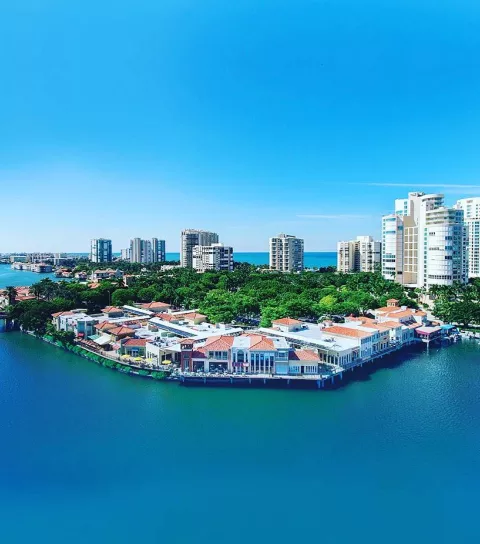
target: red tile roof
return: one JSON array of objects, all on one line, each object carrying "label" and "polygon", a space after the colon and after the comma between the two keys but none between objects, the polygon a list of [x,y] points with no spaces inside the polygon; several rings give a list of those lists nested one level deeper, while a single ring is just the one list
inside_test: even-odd
[{"label": "red tile roof", "polygon": [[213,351],[227,351],[231,348],[233,344],[234,338],[230,336],[215,336],[207,339],[203,347],[204,350]]},{"label": "red tile roof", "polygon": [[188,339],[182,339],[180,342],[181,345],[193,345],[195,342],[196,341],[190,338],[186,338]]},{"label": "red tile roof", "polygon": [[123,343],[123,346],[140,347],[145,347],[147,341],[146,339],[132,338],[127,340]]},{"label": "red tile roof", "polygon": [[116,325],[106,321],[95,325],[95,328],[98,330],[107,330],[117,328]]},{"label": "red tile roof", "polygon": [[206,319],[207,316],[203,314],[196,312],[190,312],[188,313],[182,314],[185,319]]},{"label": "red tile roof", "polygon": [[261,335],[250,335],[250,351],[276,351],[276,348],[272,339]]},{"label": "red tile roof", "polygon": [[152,303],[147,303],[141,304],[141,307],[145,309],[147,309],[154,308],[152,309],[159,308],[170,308],[171,305],[163,302],[150,302]]},{"label": "red tile roof", "polygon": [[282,325],[290,325],[301,324],[302,322],[298,320],[290,318],[283,318],[275,320],[274,320],[271,322],[277,324]]},{"label": "red tile roof", "polygon": [[171,314],[165,313],[159,314],[161,315],[155,316],[159,319],[170,322],[176,321],[180,321],[181,320],[181,316],[176,316]]},{"label": "red tile roof", "polygon": [[115,336],[124,335],[134,334],[134,330],[127,327],[124,327],[120,326],[109,330],[109,334],[111,334]]},{"label": "red tile roof", "polygon": [[328,327],[322,330],[324,333],[355,338],[365,338],[373,335],[375,333],[361,330],[355,328],[351,328],[336,326],[331,326],[333,327]]},{"label": "red tile roof", "polygon": [[58,312],[51,314],[53,318],[56,318],[60,316],[71,315],[73,315],[73,312],[67,311],[61,311],[63,312]]},{"label": "red tile roof", "polygon": [[289,352],[289,360],[298,361],[310,361],[315,362],[320,360],[319,355],[315,351],[311,350],[304,349],[302,350],[293,350]]},{"label": "red tile roof", "polygon": [[112,306],[108,306],[100,311],[102,311],[102,313],[123,313],[123,310],[120,308]]}]

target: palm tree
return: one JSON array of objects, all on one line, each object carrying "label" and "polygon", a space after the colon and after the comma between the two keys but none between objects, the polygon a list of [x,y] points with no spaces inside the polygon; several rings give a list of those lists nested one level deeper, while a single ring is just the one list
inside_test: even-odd
[{"label": "palm tree", "polygon": [[54,282],[48,278],[42,279],[39,283],[41,289],[41,293],[46,300],[49,301],[53,299],[51,298],[54,298],[56,294],[56,286],[55,282]]},{"label": "palm tree", "polygon": [[13,286],[8,286],[5,288],[5,292],[8,300],[8,305],[14,305],[17,297],[18,293],[17,289]]},{"label": "palm tree", "polygon": [[37,299],[39,299],[42,293],[42,288],[40,284],[39,283],[35,283],[30,286],[29,293]]}]

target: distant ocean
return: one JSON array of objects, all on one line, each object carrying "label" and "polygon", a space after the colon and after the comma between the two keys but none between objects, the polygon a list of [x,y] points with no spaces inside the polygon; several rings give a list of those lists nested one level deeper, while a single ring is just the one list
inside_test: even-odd
[{"label": "distant ocean", "polygon": [[[335,252],[306,252],[304,255],[304,261],[305,267],[309,268],[318,267],[336,266],[337,257]],[[262,265],[269,264],[269,252],[234,252],[234,260],[237,262],[247,262],[254,265]],[[167,261],[174,261],[180,259],[180,254],[175,252],[169,253],[167,251],[166,256]],[[83,256],[87,257],[88,253],[69,253],[69,255],[76,256]],[[120,256],[120,253],[114,253],[115,256]]]}]

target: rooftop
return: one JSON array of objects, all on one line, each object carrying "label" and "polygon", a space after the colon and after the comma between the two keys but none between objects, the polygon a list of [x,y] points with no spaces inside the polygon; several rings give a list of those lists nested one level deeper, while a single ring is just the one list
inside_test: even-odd
[{"label": "rooftop", "polygon": [[272,323],[282,325],[291,325],[302,324],[302,322],[296,319],[288,318],[280,318],[282,319],[273,320]]},{"label": "rooftop", "polygon": [[301,349],[303,350],[293,350],[289,352],[289,360],[294,361],[319,361],[320,359],[319,355],[313,350]]},{"label": "rooftop", "polygon": [[115,336],[123,335],[134,334],[135,331],[133,329],[126,327],[120,326],[109,330],[109,334],[111,334]]},{"label": "rooftop", "polygon": [[146,339],[134,338],[130,338],[123,343],[123,346],[136,347],[145,347],[147,342],[147,340]]},{"label": "rooftop", "polygon": [[370,331],[366,330],[365,331],[366,327],[358,328],[343,327],[336,325],[338,326],[327,327],[322,331],[326,334],[330,334],[344,336],[354,338],[365,338],[369,337],[373,335],[375,331]]}]

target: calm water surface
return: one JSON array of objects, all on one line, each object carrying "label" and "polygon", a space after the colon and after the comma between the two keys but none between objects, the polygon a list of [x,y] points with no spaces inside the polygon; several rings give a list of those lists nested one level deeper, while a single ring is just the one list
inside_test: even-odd
[{"label": "calm water surface", "polygon": [[221,542],[478,542],[477,518],[480,483],[480,346],[468,342],[428,354],[421,352],[334,391],[245,390],[189,388],[124,376],[17,333],[0,334],[0,542],[159,542],[172,543]]},{"label": "calm water surface", "polygon": [[40,281],[45,278],[49,278],[57,282],[60,278],[56,278],[53,274],[42,274],[29,271],[12,270],[10,265],[0,264],[0,289],[1,289],[7,286],[28,286]]}]

